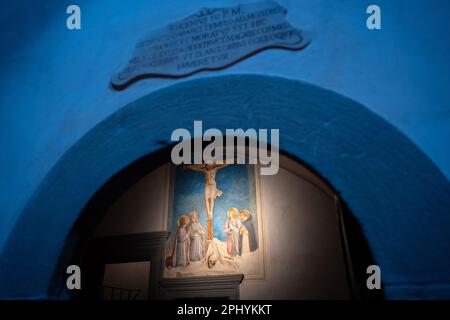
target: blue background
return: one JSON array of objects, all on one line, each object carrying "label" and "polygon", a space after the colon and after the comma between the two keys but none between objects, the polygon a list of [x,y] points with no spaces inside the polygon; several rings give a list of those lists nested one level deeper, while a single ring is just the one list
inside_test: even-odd
[{"label": "blue background", "polygon": [[[218,170],[216,177],[217,188],[223,192],[222,196],[215,199],[214,212],[214,237],[226,242],[226,236],[222,231],[227,218],[227,212],[229,208],[235,207],[239,210],[244,209],[248,209],[254,216],[253,221],[257,229],[256,200],[256,189],[254,167],[245,165],[230,165],[222,169]],[[176,228],[179,215],[188,213],[194,210],[199,211],[200,215],[200,222],[206,235],[206,209],[204,201],[204,191],[205,179],[203,173],[189,170],[184,170],[182,166],[178,166],[173,171],[175,174],[174,196],[171,215],[172,217],[172,232]]]}]

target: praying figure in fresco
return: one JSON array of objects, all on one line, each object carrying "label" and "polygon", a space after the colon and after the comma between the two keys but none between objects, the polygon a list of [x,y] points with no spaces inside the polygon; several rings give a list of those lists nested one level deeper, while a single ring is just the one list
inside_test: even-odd
[{"label": "praying figure in fresco", "polygon": [[203,229],[199,221],[199,213],[196,211],[194,211],[189,214],[190,220],[190,224],[188,228],[190,236],[190,246],[189,255],[190,261],[198,261],[204,259],[204,250],[203,233],[204,235]]},{"label": "praying figure in fresco", "polygon": [[186,266],[190,264],[189,252],[190,250],[190,231],[186,227],[190,219],[185,215],[181,215],[178,220],[178,228],[175,235],[172,253],[172,267]]},{"label": "praying figure in fresco", "polygon": [[217,188],[216,181],[216,176],[217,170],[222,169],[228,165],[225,161],[224,164],[200,164],[186,165],[185,168],[195,171],[204,173],[205,179],[204,198],[207,214],[207,240],[212,240],[213,214],[214,204],[214,200],[222,195],[223,192]]},{"label": "praying figure in fresco", "polygon": [[239,235],[239,255],[248,252],[252,252],[258,249],[258,239],[254,225],[252,219],[251,213],[248,210],[244,209],[239,212],[239,217],[241,224]]},{"label": "praying figure in fresco", "polygon": [[230,256],[236,256],[239,252],[239,232],[241,227],[241,223],[239,219],[239,212],[237,208],[232,207],[227,212],[228,217],[223,230],[227,235],[227,251]]}]

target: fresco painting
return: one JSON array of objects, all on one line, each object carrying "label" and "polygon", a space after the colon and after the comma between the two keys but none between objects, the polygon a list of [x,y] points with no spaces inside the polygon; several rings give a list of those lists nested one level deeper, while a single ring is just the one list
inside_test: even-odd
[{"label": "fresco painting", "polygon": [[260,196],[258,171],[254,165],[224,164],[202,164],[198,165],[174,166],[171,171],[171,185],[169,198],[168,229],[172,232],[166,246],[165,277],[186,277],[220,275],[242,273],[248,279],[259,279],[264,278],[264,253],[263,224],[260,206]]}]

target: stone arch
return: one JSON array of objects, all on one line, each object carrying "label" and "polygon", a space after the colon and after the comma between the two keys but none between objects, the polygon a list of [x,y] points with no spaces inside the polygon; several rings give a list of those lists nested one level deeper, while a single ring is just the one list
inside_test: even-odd
[{"label": "stone arch", "polygon": [[39,185],[23,210],[10,236],[0,259],[1,296],[9,298],[47,298],[53,271],[72,227],[88,201],[106,181],[134,161],[167,146],[172,131],[176,128],[192,128],[193,120],[202,119],[205,128],[280,128],[280,148],[294,157],[300,159],[315,170],[332,185],[349,207],[361,225],[375,259],[381,268],[385,292],[388,298],[435,298],[450,297],[450,244],[448,233],[450,229],[450,184],[433,163],[408,139],[391,125],[361,105],[336,93],[297,81],[267,76],[237,75],[188,81],[155,92],[127,105],[94,127],[66,152]]}]

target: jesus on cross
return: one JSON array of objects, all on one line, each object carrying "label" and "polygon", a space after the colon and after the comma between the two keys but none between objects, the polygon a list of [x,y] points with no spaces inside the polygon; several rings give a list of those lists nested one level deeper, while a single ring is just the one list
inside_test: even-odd
[{"label": "jesus on cross", "polygon": [[217,170],[221,169],[229,165],[225,162],[224,164],[200,164],[186,165],[185,168],[195,171],[204,173],[205,179],[204,197],[207,214],[207,229],[206,240],[213,240],[213,216],[214,202],[215,198],[220,197],[223,192],[217,188],[215,179]]}]

